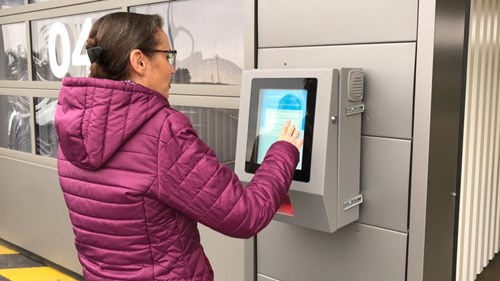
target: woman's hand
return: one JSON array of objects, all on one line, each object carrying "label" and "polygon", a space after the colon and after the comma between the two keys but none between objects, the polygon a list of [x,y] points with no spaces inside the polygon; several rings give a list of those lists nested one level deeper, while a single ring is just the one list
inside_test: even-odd
[{"label": "woman's hand", "polygon": [[303,139],[298,139],[300,133],[299,129],[298,131],[289,119],[284,125],[281,132],[280,136],[278,137],[278,141],[286,141],[294,145],[299,151],[303,144]]}]

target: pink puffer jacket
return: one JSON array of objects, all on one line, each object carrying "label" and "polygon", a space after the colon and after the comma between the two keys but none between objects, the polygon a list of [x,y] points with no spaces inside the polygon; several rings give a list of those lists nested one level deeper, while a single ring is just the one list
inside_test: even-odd
[{"label": "pink puffer jacket", "polygon": [[56,126],[59,137],[58,172],[74,231],[76,248],[83,267],[85,280],[213,280],[213,272],[201,246],[197,221],[228,236],[246,238],[253,236],[269,223],[287,192],[299,157],[297,148],[286,142],[278,142],[273,145],[251,183],[245,189],[234,173],[224,165],[219,163],[214,153],[197,135],[186,116],[170,107],[168,101],[156,92],[129,81],[116,81],[88,78],[65,78],[60,92],[56,116]]}]

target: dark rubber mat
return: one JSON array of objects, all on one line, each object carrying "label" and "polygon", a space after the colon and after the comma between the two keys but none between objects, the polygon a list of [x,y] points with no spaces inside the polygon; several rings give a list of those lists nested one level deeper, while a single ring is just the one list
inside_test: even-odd
[{"label": "dark rubber mat", "polygon": [[[32,260],[22,255],[18,254],[9,254],[5,255],[0,255],[0,269],[13,268],[17,268],[36,267],[40,267],[45,266]],[[1,278],[0,281],[2,280]]]},{"label": "dark rubber mat", "polygon": [[11,280],[4,277],[0,275],[0,281],[11,281]]}]

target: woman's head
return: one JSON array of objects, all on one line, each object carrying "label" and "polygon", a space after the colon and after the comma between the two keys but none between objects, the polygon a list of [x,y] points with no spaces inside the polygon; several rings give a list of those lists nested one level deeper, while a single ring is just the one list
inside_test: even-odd
[{"label": "woman's head", "polygon": [[163,21],[159,15],[150,15],[122,12],[118,12],[103,16],[94,23],[86,43],[86,48],[100,47],[103,51],[90,66],[90,77],[117,80],[131,80],[159,92],[167,97],[170,84],[170,79],[175,70],[173,66],[168,63],[167,55],[157,50],[170,50],[169,40],[162,29]]}]

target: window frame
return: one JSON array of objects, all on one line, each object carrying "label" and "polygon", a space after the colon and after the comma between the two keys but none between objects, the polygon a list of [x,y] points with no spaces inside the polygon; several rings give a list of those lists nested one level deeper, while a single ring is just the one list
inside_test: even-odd
[{"label": "window frame", "polygon": [[[61,85],[61,81],[33,81],[32,58],[31,21],[62,17],[116,9],[123,11],[128,11],[130,7],[174,1],[176,0],[109,0],[105,1],[93,0],[54,0],[46,2],[30,4],[25,0],[25,5],[0,10],[0,25],[15,23],[24,23],[26,27],[28,66],[28,81],[14,81],[0,80],[0,95],[11,95],[28,96],[30,100],[32,153],[28,153],[10,150],[5,148],[0,148],[0,157],[8,157],[30,162],[56,169],[56,159],[36,154],[34,98],[39,97],[57,98]],[[173,106],[187,106],[229,109],[239,109],[240,85],[172,84],[169,101]],[[253,22],[246,19],[243,25],[244,29],[243,56],[244,61],[243,70],[256,68],[255,29]],[[250,14],[248,9],[253,8],[249,0],[239,0],[244,2],[245,16]]]}]

